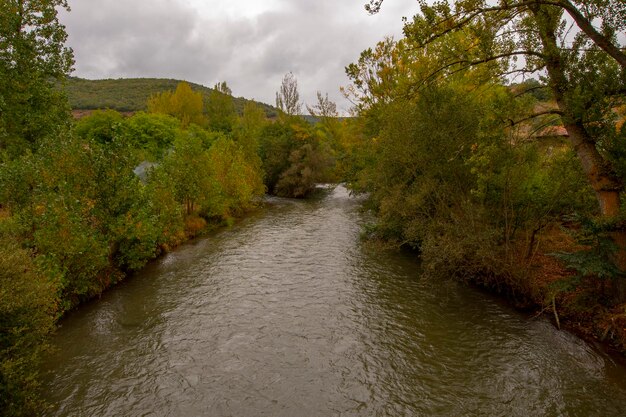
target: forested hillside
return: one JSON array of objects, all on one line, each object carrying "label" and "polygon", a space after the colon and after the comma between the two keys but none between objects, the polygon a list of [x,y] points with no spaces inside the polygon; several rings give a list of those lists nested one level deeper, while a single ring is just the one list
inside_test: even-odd
[{"label": "forested hillside", "polygon": [[[148,97],[154,94],[174,89],[182,80],[150,78],[139,78],[90,80],[73,77],[69,77],[64,87],[72,109],[80,110],[111,109],[123,112],[132,112],[145,110]],[[206,100],[214,89],[197,84],[189,83],[193,90],[201,93]],[[241,97],[233,97],[235,108],[238,114],[242,114],[245,104],[252,101]],[[276,117],[277,112],[275,107],[262,103],[256,102],[264,111],[267,117]]]}]

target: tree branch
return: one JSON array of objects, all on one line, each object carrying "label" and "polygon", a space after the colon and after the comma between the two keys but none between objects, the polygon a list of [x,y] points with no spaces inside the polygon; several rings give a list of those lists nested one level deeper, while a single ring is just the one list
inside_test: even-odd
[{"label": "tree branch", "polygon": [[[579,28],[599,47],[614,59],[621,67],[626,69],[626,54],[608,38],[599,32],[591,23],[576,7],[570,0],[524,0],[520,2],[511,4],[505,3],[504,5],[477,9],[452,26],[440,32],[436,33],[423,43],[426,44],[431,42],[438,38],[467,24],[477,16],[491,12],[512,10],[540,4],[545,5],[549,5],[562,8],[573,18]],[[366,10],[371,14],[379,12],[384,0],[370,0],[369,4],[365,6]],[[464,13],[457,13],[452,16],[445,18],[432,26],[437,27],[451,20],[461,17]]]},{"label": "tree branch", "polygon": [[562,0],[554,2],[541,0],[542,3],[549,4],[562,7],[571,16],[582,31],[599,47],[616,60],[621,67],[626,69],[626,54],[623,52],[607,38],[596,30],[588,19],[568,0]]},{"label": "tree branch", "polygon": [[555,109],[550,109],[552,110],[548,110],[536,113],[516,121],[510,120],[510,126],[514,126],[516,125],[535,118],[546,115],[554,115],[563,116],[564,113],[562,111]]}]

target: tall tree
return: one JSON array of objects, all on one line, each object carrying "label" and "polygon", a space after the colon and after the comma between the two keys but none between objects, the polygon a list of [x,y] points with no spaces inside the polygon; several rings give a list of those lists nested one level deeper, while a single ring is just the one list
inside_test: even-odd
[{"label": "tall tree", "polygon": [[[613,224],[612,239],[619,246],[614,261],[622,271],[626,271],[626,230],[617,222],[621,209],[620,195],[624,190],[624,179],[619,176],[615,160],[608,148],[616,133],[612,108],[624,101],[626,90],[626,67],[615,34],[624,27],[625,3],[619,0],[529,0],[488,2],[483,0],[440,1],[430,6],[421,1],[421,12],[405,25],[405,34],[416,50],[437,43],[446,47],[441,48],[429,72],[409,81],[409,92],[414,93],[428,82],[478,66],[484,67],[494,77],[543,72],[556,103],[556,107],[530,116],[550,114],[558,116],[569,135],[569,141],[580,159],[588,181],[595,192],[603,223]],[[568,13],[581,29],[572,36],[564,12]],[[376,11],[383,1],[372,1],[369,11]],[[599,31],[592,25],[597,17],[603,26]],[[456,42],[460,35],[464,35],[465,43]],[[619,297],[626,299],[626,290]],[[525,57],[519,62],[516,57]]]},{"label": "tall tree", "polygon": [[317,92],[317,103],[312,106],[307,105],[306,107],[308,111],[312,116],[322,118],[330,118],[337,117],[338,115],[336,103],[332,102],[328,97],[328,92],[324,97],[319,90]]},{"label": "tall tree", "polygon": [[27,148],[35,148],[41,136],[54,134],[69,122],[69,107],[62,92],[54,87],[56,83],[63,82],[72,69],[73,61],[72,51],[64,45],[67,38],[65,28],[58,20],[57,11],[60,7],[69,10],[66,0],[0,0],[0,150],[13,157],[22,153]]},{"label": "tall tree", "polygon": [[[622,67],[626,69],[626,55],[614,38],[615,32],[626,27],[626,3],[622,0],[535,0],[501,1],[494,3],[479,2],[463,0],[455,2],[461,7],[457,8],[455,14],[447,16],[436,24],[440,27],[434,27],[435,35],[441,27],[447,26],[446,33],[456,27],[447,25],[456,19],[457,24],[464,24],[487,12],[524,9],[530,6],[548,5],[557,7],[568,13],[578,26],[594,43],[617,61]],[[377,13],[380,9],[384,0],[370,0],[365,7],[368,12],[372,14]],[[594,25],[596,19],[600,19],[603,27],[599,30]],[[419,0],[421,6],[427,3],[423,0]],[[446,1],[439,4],[444,5]]]},{"label": "tall tree", "polygon": [[284,76],[279,90],[276,94],[276,107],[283,111],[286,115],[299,115],[301,112],[301,106],[297,80],[291,71]]},{"label": "tall tree", "polygon": [[204,123],[203,108],[203,100],[201,92],[194,92],[189,84],[185,82],[180,82],[175,91],[167,91],[153,95],[148,100],[147,106],[149,112],[167,114],[175,117],[179,119],[183,128],[188,127],[190,123],[201,125]]},{"label": "tall tree", "polygon": [[231,132],[236,118],[236,111],[232,95],[232,91],[225,81],[216,84],[210,94],[207,101],[207,115],[209,123],[209,128],[212,130],[227,133]]}]

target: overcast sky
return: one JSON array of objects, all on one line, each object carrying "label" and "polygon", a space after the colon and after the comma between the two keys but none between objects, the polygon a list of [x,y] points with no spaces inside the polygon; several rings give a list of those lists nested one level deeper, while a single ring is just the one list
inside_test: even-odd
[{"label": "overcast sky", "polygon": [[328,92],[330,98],[337,102],[339,109],[345,112],[351,106],[341,95],[339,87],[348,83],[343,67],[358,59],[360,52],[387,36],[400,37],[402,32],[402,16],[410,17],[418,11],[416,0],[387,0],[379,14],[370,17],[364,9],[365,0],[69,0],[71,12],[61,14],[60,19],[66,26],[69,37],[68,44],[75,53],[75,76],[92,79],[132,77],[176,78],[211,86],[220,81],[226,81],[236,95],[273,104],[284,73],[292,71],[298,80],[301,101],[314,105],[316,91]]}]

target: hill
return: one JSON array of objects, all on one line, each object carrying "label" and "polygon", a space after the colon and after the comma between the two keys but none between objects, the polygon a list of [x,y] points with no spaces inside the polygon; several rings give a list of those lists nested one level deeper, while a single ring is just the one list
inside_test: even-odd
[{"label": "hill", "polygon": [[[66,90],[72,109],[77,110],[111,109],[123,112],[132,112],[145,110],[147,100],[152,94],[170,90],[174,90],[181,80],[149,78],[111,79],[97,80],[92,80],[70,77],[67,81]],[[206,98],[214,89],[194,83],[189,83],[192,89],[201,92]],[[245,103],[251,101],[242,97],[233,97],[236,110],[241,115]],[[277,112],[274,107],[264,103],[255,102],[263,108],[267,116],[271,118],[276,116]]]}]

